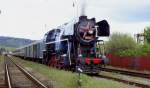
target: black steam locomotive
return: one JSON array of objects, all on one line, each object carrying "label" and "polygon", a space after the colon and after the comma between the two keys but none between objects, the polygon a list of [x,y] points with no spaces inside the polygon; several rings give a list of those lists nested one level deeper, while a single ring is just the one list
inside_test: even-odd
[{"label": "black steam locomotive", "polygon": [[31,58],[35,60],[37,60],[41,59],[43,63],[48,64],[46,65],[57,67],[57,68],[70,69],[76,70],[76,68],[80,68],[84,73],[98,73],[101,66],[105,62],[103,58],[101,57],[101,53],[99,53],[99,49],[97,49],[98,38],[102,36],[109,36],[109,25],[106,20],[101,20],[103,21],[96,22],[95,18],[88,19],[87,16],[81,16],[77,19],[74,19],[74,20],[68,23],[66,23],[60,26],[55,29],[53,29],[46,33],[43,39],[44,40],[39,41],[34,43],[18,49],[14,52],[13,51],[14,55],[16,55],[21,56],[27,58]]}]

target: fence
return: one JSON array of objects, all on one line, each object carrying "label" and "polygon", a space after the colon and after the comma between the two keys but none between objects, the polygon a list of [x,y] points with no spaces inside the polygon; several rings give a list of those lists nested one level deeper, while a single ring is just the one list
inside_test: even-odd
[{"label": "fence", "polygon": [[110,54],[107,55],[107,56],[109,59],[109,64],[112,66],[123,68],[131,69],[140,70],[150,70],[150,56],[136,56],[122,57],[117,56]]}]

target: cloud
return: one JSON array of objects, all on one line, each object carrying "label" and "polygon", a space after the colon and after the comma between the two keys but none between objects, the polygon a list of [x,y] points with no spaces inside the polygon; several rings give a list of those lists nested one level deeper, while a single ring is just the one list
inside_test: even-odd
[{"label": "cloud", "polygon": [[[100,15],[95,17],[98,17],[107,18],[117,21],[119,21],[124,22],[122,21],[129,22],[139,22],[144,21],[142,22],[149,21],[150,21],[150,9],[149,11],[150,5],[150,1],[146,0],[141,0],[143,1],[139,0],[93,0],[88,2],[89,6],[87,9],[87,13],[90,14],[98,14]],[[92,12],[89,12],[90,11]]]},{"label": "cloud", "polygon": [[144,28],[150,25],[150,22],[140,22],[126,23],[114,22],[110,22],[111,35],[114,31],[115,32],[127,33],[133,36],[135,34],[139,33],[143,33],[144,32]]},{"label": "cloud", "polygon": [[[0,0],[0,9],[2,10],[2,14],[0,16],[0,35],[19,37],[35,39],[40,39],[44,36],[44,32],[45,33],[53,28],[55,28],[60,25],[69,21],[75,17],[80,14],[80,0]],[[97,21],[104,19],[108,20],[110,24],[111,28],[111,32],[117,31],[122,32],[126,32],[132,34],[139,32],[142,32],[143,28],[148,25],[150,24],[150,9],[149,11],[150,5],[150,1],[148,0],[85,0],[87,1],[86,10],[86,14],[90,17],[95,17]],[[73,9],[73,2],[75,3],[75,7]],[[45,24],[47,25],[45,29]]]}]

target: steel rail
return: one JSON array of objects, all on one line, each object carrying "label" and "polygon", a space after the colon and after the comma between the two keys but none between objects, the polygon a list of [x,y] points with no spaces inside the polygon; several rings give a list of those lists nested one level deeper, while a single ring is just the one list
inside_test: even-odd
[{"label": "steel rail", "polygon": [[8,68],[8,66],[5,61],[5,83],[7,87],[8,88],[12,88],[12,84],[9,71]]},{"label": "steel rail", "polygon": [[121,82],[127,84],[132,85],[143,88],[150,88],[150,85],[143,84],[131,81],[129,81],[118,78],[108,76],[100,75],[95,75],[92,77],[96,77],[103,78],[116,81]]},{"label": "steel rail", "polygon": [[38,86],[38,88],[49,88],[45,85],[40,81],[32,75],[26,70],[22,67],[17,64],[13,61],[11,56],[9,56],[10,61],[21,71],[24,75],[32,81],[32,82]]},{"label": "steel rail", "polygon": [[102,71],[111,72],[113,72],[121,74],[133,76],[138,77],[150,79],[150,74],[146,73],[138,72],[132,71],[122,70],[110,68],[101,68]]}]

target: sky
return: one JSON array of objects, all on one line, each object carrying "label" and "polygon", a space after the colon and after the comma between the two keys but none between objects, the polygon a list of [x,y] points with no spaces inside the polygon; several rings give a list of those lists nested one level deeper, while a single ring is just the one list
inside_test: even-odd
[{"label": "sky", "polygon": [[[55,28],[69,21],[78,16],[80,16],[81,12],[81,7],[83,0],[4,0],[0,0],[0,8],[1,12],[0,17],[0,36],[10,36],[15,37],[32,39],[37,40],[42,39],[45,33],[53,28]],[[112,35],[113,32],[118,32],[127,33],[133,36],[134,34],[143,32],[144,28],[148,26],[150,26],[150,9],[149,11],[150,5],[150,0],[84,0],[86,2],[85,7],[85,16],[86,14],[89,18],[91,17],[95,17],[97,21],[101,20],[106,19],[110,25],[110,29]],[[73,4],[74,2],[74,6],[73,8]]]}]

